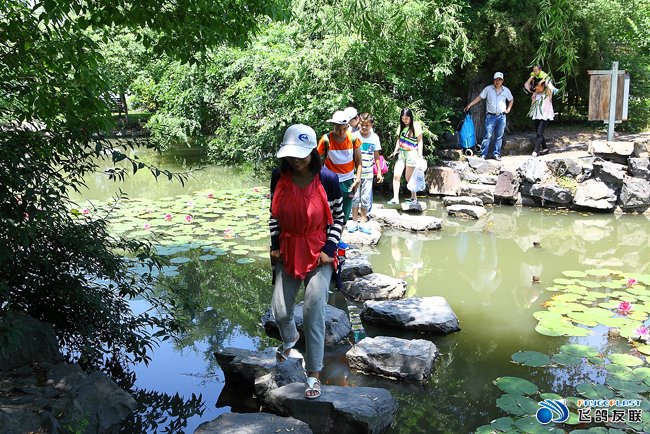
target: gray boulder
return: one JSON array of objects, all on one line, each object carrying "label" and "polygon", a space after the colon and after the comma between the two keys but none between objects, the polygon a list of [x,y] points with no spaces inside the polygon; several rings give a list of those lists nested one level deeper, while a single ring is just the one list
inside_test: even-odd
[{"label": "gray boulder", "polygon": [[594,176],[598,178],[599,180],[607,183],[618,184],[622,184],[626,173],[626,166],[620,164],[616,164],[608,161],[598,161],[593,163],[594,171]]},{"label": "gray boulder", "polygon": [[466,196],[457,196],[455,197],[452,196],[443,198],[443,202],[444,206],[448,207],[454,205],[465,205],[478,206],[482,207],[483,203],[481,199],[476,197]]},{"label": "gray boulder", "polygon": [[268,411],[281,415],[289,415],[295,418],[306,422],[315,433],[332,434],[347,434],[380,433],[387,429],[391,424],[397,409],[397,403],[388,391],[384,389],[367,387],[356,387],[322,386],[322,394],[318,399],[308,400],[304,398],[305,387],[303,383],[294,383],[271,391],[265,398],[264,404]]},{"label": "gray boulder", "polygon": [[411,340],[394,337],[379,336],[374,338],[367,337],[363,339],[349,350],[346,355],[350,368],[368,374],[375,374],[401,380],[420,382],[427,382],[438,354],[438,349],[432,342],[420,339]]},{"label": "gray boulder", "polygon": [[633,156],[641,158],[646,158],[650,157],[650,136],[646,135],[642,137],[634,140],[634,149]]},{"label": "gray boulder", "polygon": [[650,158],[630,158],[628,161],[628,170],[630,174],[634,177],[650,180]]},{"label": "gray boulder", "polygon": [[440,162],[441,166],[448,167],[456,170],[459,172],[463,172],[469,170],[469,165],[467,162],[461,161],[444,161],[444,160]]},{"label": "gray boulder", "polygon": [[558,186],[559,185],[548,183],[550,184],[524,184],[522,187],[522,194],[534,197],[541,199],[543,205],[545,201],[551,202],[553,204],[562,205],[566,205],[570,204],[573,198],[571,190]]},{"label": "gray boulder", "polygon": [[427,206],[426,202],[420,201],[419,201],[414,203],[408,202],[401,202],[400,206],[403,212],[417,213],[421,213],[427,210]]},{"label": "gray boulder", "polygon": [[610,211],[614,209],[616,204],[617,198],[615,190],[613,189],[603,182],[593,179],[589,179],[583,183],[579,184],[574,197],[574,204],[579,207],[590,208],[596,210],[606,210]]},{"label": "gray boulder", "polygon": [[634,142],[628,141],[611,141],[593,140],[589,142],[588,152],[592,155],[608,161],[612,161],[621,164],[625,164],[627,160],[633,153],[635,148],[634,146]]},{"label": "gray boulder", "polygon": [[283,417],[268,413],[259,412],[261,413],[227,413],[223,414],[211,421],[205,422],[198,426],[193,434],[272,434],[290,432],[294,434],[313,434],[308,424],[291,417]]},{"label": "gray boulder", "polygon": [[368,301],[364,303],[360,317],[364,321],[371,324],[417,331],[446,334],[460,330],[459,321],[448,302],[443,297],[437,296],[430,297],[417,297],[393,301]]},{"label": "gray boulder", "polygon": [[291,417],[283,417],[267,413],[259,412],[261,413],[226,413],[209,422],[205,422],[198,426],[193,434],[272,434],[288,432],[296,434],[313,434],[307,423],[298,420]]},{"label": "gray boulder", "polygon": [[346,258],[343,266],[341,271],[342,281],[351,281],[358,277],[361,277],[369,274],[373,272],[370,262],[366,258],[360,257],[353,258]]},{"label": "gray boulder", "polygon": [[296,357],[297,352],[293,351],[288,359],[282,363],[277,363],[275,355],[275,348],[268,348],[263,351],[254,351],[229,347],[214,353],[215,357],[223,372],[226,382],[243,389],[255,390],[257,396],[263,396],[270,390],[295,382],[304,381],[306,378],[302,364],[302,357]]},{"label": "gray boulder", "polygon": [[625,210],[634,210],[645,211],[650,205],[650,181],[639,178],[626,178],[621,190],[620,199],[621,207]]},{"label": "gray boulder", "polygon": [[469,196],[476,197],[480,198],[483,204],[490,204],[494,203],[494,198],[495,194],[496,186],[491,185],[477,184],[473,184],[463,183],[461,189],[461,195],[465,196]]},{"label": "gray boulder", "polygon": [[545,162],[538,158],[531,157],[524,160],[517,170],[519,175],[521,179],[530,183],[536,183],[546,178],[549,174],[548,169]]},{"label": "gray boulder", "polygon": [[427,216],[413,216],[404,214],[400,214],[396,209],[389,209],[373,210],[373,217],[377,219],[382,225],[391,227],[395,229],[413,231],[432,231],[442,229],[442,220],[438,218]]},{"label": "gray boulder", "polygon": [[484,160],[479,157],[468,157],[467,161],[470,167],[475,173],[482,174],[497,174],[501,166],[500,164],[495,164],[488,160]]},{"label": "gray boulder", "polygon": [[39,364],[57,364],[63,360],[54,331],[51,325],[35,319],[30,316],[20,312],[9,312],[0,318],[0,330],[3,330],[7,344],[3,344],[2,351],[0,351],[0,371],[8,371],[24,365]]},{"label": "gray boulder", "polygon": [[[351,325],[346,312],[327,304],[325,315],[326,330],[325,333],[325,345],[332,345],[342,341],[351,331]],[[261,320],[263,326],[268,334],[279,339],[279,334],[277,325],[270,309],[264,315]],[[298,331],[301,332],[303,327],[303,308],[304,302],[296,304],[294,311],[294,318]]]},{"label": "gray boulder", "polygon": [[557,159],[546,161],[546,164],[549,170],[553,175],[557,177],[566,176],[576,178],[582,174],[582,166],[578,164],[575,160],[568,158],[557,158]]},{"label": "gray boulder", "polygon": [[519,187],[519,179],[512,172],[508,171],[503,171],[498,175],[495,189],[494,196],[498,198],[510,200],[514,200],[518,197]]},{"label": "gray boulder", "polygon": [[452,216],[461,217],[467,217],[477,219],[479,219],[487,214],[487,210],[482,206],[464,205],[460,204],[458,205],[452,205],[447,208],[448,215]]},{"label": "gray boulder", "polygon": [[356,301],[398,299],[403,297],[406,291],[407,284],[404,280],[398,279],[385,275],[377,273],[373,273],[355,279],[350,282],[345,282],[342,290],[347,296]]},{"label": "gray boulder", "polygon": [[497,175],[486,175],[476,174],[472,172],[464,172],[461,174],[463,182],[464,181],[471,183],[477,183],[491,185],[496,185],[497,179]]},{"label": "gray boulder", "polygon": [[436,166],[428,169],[426,173],[426,180],[429,187],[429,194],[440,195],[456,195],[459,189],[461,180],[458,170],[448,167],[440,167]]}]

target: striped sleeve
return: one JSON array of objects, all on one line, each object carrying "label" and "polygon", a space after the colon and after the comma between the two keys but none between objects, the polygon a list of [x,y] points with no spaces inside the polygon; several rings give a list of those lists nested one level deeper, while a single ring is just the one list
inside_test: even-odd
[{"label": "striped sleeve", "polygon": [[273,200],[274,192],[278,181],[280,177],[280,173],[279,169],[274,169],[272,173],[271,179],[270,194],[269,227],[271,242],[270,250],[280,250],[280,243],[279,239],[280,233],[280,227],[276,217],[272,215],[271,209],[271,205]]},{"label": "striped sleeve", "polygon": [[321,182],[325,190],[333,219],[333,224],[328,227],[327,234],[327,239],[322,251],[331,257],[335,256],[336,249],[341,237],[342,231],[344,224],[343,199],[339,183],[338,176],[327,168],[323,168],[320,174]]}]

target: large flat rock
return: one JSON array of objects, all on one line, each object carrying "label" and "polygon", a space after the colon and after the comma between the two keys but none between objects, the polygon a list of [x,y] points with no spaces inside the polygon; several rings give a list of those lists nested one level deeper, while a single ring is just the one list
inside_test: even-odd
[{"label": "large flat rock", "polygon": [[419,382],[427,382],[438,354],[438,349],[432,342],[420,339],[403,339],[395,337],[378,336],[374,338],[366,337],[351,348],[346,354],[350,367],[365,374],[374,374],[400,380]]},{"label": "large flat rock", "polygon": [[[351,331],[351,325],[346,312],[327,304],[325,315],[325,345],[332,345],[342,341]],[[261,319],[262,324],[268,334],[273,337],[279,338],[279,333],[277,324],[269,308]],[[303,320],[303,308],[304,302],[296,304],[294,311],[294,319],[298,330],[302,336]]]},{"label": "large flat rock", "polygon": [[223,414],[211,421],[205,422],[198,426],[193,434],[272,434],[289,432],[295,434],[313,434],[308,424],[291,417],[283,417],[268,413],[227,413]]},{"label": "large flat rock", "polygon": [[294,383],[271,391],[265,398],[264,405],[268,411],[281,415],[289,415],[308,424],[314,433],[333,434],[347,434],[380,433],[388,428],[391,424],[397,408],[397,403],[390,393],[385,389],[366,387],[356,387],[322,386],[322,394],[318,399],[308,400],[304,398],[305,387],[303,383]]},{"label": "large flat rock", "polygon": [[443,297],[437,296],[430,297],[417,297],[393,301],[368,301],[364,303],[360,316],[363,321],[380,326],[400,328],[408,330],[446,334],[460,330],[459,321],[448,302]]},{"label": "large flat rock", "polygon": [[446,195],[453,196],[457,194],[459,190],[461,180],[459,171],[449,167],[430,167],[426,174],[426,179],[429,186],[429,193],[435,195]]},{"label": "large flat rock", "polygon": [[442,229],[442,220],[438,218],[428,216],[400,214],[396,209],[373,209],[372,214],[382,225],[391,227],[395,229],[420,232],[418,231],[432,231]]},{"label": "large flat rock", "polygon": [[452,197],[454,196],[443,197],[443,205],[447,207],[454,205],[467,205],[478,206],[483,207],[483,202],[480,198],[468,196],[460,196]]},{"label": "large flat rock", "polygon": [[370,262],[366,258],[360,257],[355,257],[353,258],[346,258],[346,259],[343,265],[341,273],[343,281],[351,281],[355,279],[372,273],[373,271]]},{"label": "large flat rock", "polygon": [[283,363],[277,363],[275,355],[275,348],[268,348],[262,351],[255,351],[228,347],[215,353],[216,358],[224,374],[226,383],[235,385],[239,388],[255,390],[257,395],[261,396],[275,388],[306,379],[302,362],[302,357],[295,357],[297,353],[293,351],[288,359]]},{"label": "large flat rock", "polygon": [[457,204],[459,205],[452,205],[447,208],[448,215],[453,216],[464,217],[476,219],[479,219],[487,214],[487,210],[483,206],[479,206],[467,205]]},{"label": "large flat rock", "polygon": [[356,301],[379,300],[399,299],[403,297],[406,291],[407,284],[404,280],[385,275],[378,273],[374,273],[356,278],[353,281],[345,282],[342,290],[347,296]]}]

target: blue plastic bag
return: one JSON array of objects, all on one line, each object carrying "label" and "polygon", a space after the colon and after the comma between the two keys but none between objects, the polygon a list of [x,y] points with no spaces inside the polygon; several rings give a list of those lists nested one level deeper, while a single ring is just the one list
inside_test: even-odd
[{"label": "blue plastic bag", "polygon": [[470,114],[467,114],[460,129],[459,138],[459,144],[462,149],[469,149],[473,148],[476,144],[475,128]]}]

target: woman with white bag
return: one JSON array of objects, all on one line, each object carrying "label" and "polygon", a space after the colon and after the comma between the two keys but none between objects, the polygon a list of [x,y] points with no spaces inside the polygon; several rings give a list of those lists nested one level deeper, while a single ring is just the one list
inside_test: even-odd
[{"label": "woman with white bag", "polygon": [[[402,175],[405,169],[407,184],[411,179],[413,173],[416,168],[418,160],[423,160],[423,146],[422,129],[419,123],[414,121],[411,109],[407,108],[402,108],[400,118],[400,126],[397,132],[398,137],[394,152],[389,156],[392,158],[399,153],[398,159],[394,167],[393,180],[393,198],[387,203],[390,205],[395,205],[399,204],[399,192]],[[417,190],[411,192],[410,203],[417,203]]]}]

